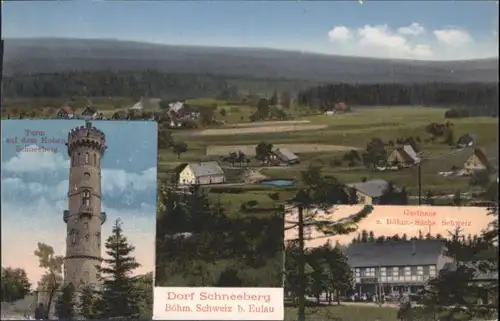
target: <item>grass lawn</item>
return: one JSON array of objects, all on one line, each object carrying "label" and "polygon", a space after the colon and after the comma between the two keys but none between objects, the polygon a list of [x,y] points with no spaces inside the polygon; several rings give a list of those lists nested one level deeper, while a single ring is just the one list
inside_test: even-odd
[{"label": "grass lawn", "polygon": [[[309,307],[306,308],[306,320],[317,321],[327,321],[325,320],[334,321],[336,320],[341,321],[397,321],[397,309],[386,307],[365,306],[359,305],[333,305],[331,306]],[[285,321],[297,320],[297,308],[285,308]]]}]

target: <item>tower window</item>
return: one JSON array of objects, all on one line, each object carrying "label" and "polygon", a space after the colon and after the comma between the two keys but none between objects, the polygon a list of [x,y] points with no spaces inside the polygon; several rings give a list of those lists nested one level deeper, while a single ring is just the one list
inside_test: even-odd
[{"label": "tower window", "polygon": [[97,166],[97,160],[96,153],[94,153],[93,156],[94,165]]},{"label": "tower window", "polygon": [[90,206],[90,192],[88,191],[84,191],[83,193],[83,197],[82,202],[84,206]]},{"label": "tower window", "polygon": [[88,164],[89,162],[89,154],[87,151],[85,154],[85,164]]}]

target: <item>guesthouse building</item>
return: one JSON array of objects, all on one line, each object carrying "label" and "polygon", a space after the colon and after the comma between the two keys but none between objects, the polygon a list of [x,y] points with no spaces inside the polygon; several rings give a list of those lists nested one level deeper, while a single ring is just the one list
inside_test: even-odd
[{"label": "guesthouse building", "polygon": [[353,271],[355,291],[360,294],[369,294],[398,295],[402,293],[415,294],[425,286],[428,280],[437,276],[438,272],[454,261],[445,255],[445,242],[438,240],[412,240],[410,241],[390,241],[366,243],[358,243],[350,244],[346,251],[349,264]]}]

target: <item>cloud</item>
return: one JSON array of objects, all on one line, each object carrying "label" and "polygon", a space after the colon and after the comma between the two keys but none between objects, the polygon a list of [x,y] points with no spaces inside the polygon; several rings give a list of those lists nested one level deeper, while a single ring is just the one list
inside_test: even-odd
[{"label": "cloud", "polygon": [[403,36],[391,30],[388,25],[372,26],[366,25],[357,30],[358,36],[357,46],[365,49],[366,50],[375,51],[388,57],[392,57],[396,58],[400,57],[415,58],[428,58],[432,57],[433,53],[430,47],[423,45],[415,45],[411,43]]},{"label": "cloud", "polygon": [[447,29],[434,30],[433,33],[437,40],[437,41],[442,43],[446,45],[457,47],[463,46],[472,42],[474,42],[470,34],[466,31],[454,28],[445,28]]},{"label": "cloud", "polygon": [[328,32],[328,36],[331,41],[344,41],[350,39],[352,36],[351,31],[347,28],[343,26],[337,26],[332,29]]},{"label": "cloud", "polygon": [[[2,164],[2,200],[21,201],[43,197],[50,201],[65,200],[69,188],[68,173],[68,161],[60,154],[49,152],[22,152]],[[121,169],[109,169],[105,168],[101,169],[102,179],[102,192],[105,199],[110,201],[114,204],[121,204],[127,206],[135,206],[144,196],[149,195],[148,199],[155,199],[156,195],[152,196],[148,194],[155,194],[156,188],[156,166],[137,173],[131,173]]]},{"label": "cloud", "polygon": [[398,33],[405,35],[417,36],[422,34],[425,32],[425,28],[418,23],[414,22],[409,25],[410,26],[402,27],[398,28]]},{"label": "cloud", "polygon": [[[60,153],[46,152],[32,152],[20,151],[18,155],[10,159],[2,164],[2,170],[9,172],[25,173],[45,171],[54,171],[62,168],[65,169],[69,168],[69,163]],[[35,149],[39,146],[31,145],[26,148],[29,149]]]},{"label": "cloud", "polygon": [[143,191],[156,185],[157,173],[156,169],[154,167],[138,173],[129,173],[123,170],[113,169],[102,169],[102,179],[103,183],[102,189],[103,193],[110,192],[124,193],[126,190]]},{"label": "cloud", "polygon": [[[480,41],[476,40],[467,31],[457,28],[443,28],[434,30],[427,35],[425,27],[417,22],[413,22],[408,25],[394,28],[386,24],[380,25],[365,25],[357,28],[339,25],[332,28],[328,33],[329,42],[336,44],[329,48],[330,53],[351,56],[364,56],[384,58],[436,60],[470,59],[492,57],[498,57],[497,37],[489,36]],[[460,46],[460,50],[455,49]]]}]

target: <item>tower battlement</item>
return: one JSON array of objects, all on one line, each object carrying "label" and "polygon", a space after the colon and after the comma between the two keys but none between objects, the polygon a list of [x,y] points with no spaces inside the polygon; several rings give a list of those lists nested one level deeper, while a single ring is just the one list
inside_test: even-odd
[{"label": "tower battlement", "polygon": [[106,149],[105,141],[106,143],[105,135],[102,131],[93,126],[91,122],[87,121],[84,126],[80,126],[73,129],[68,133],[68,140],[67,144],[68,150],[68,155],[72,156],[71,154],[75,148],[82,147],[98,150],[102,155]]}]

